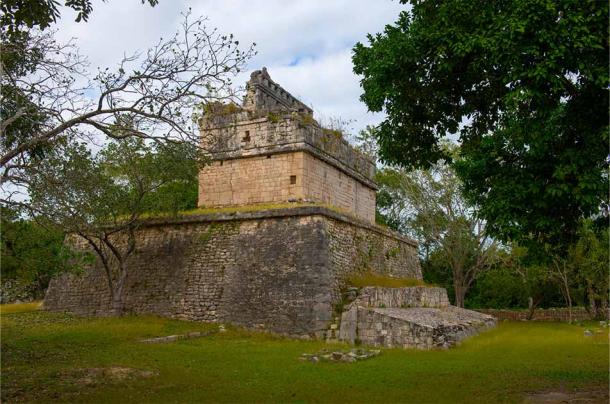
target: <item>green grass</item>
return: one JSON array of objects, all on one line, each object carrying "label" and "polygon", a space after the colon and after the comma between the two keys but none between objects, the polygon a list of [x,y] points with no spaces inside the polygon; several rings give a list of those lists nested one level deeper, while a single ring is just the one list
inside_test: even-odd
[{"label": "green grass", "polygon": [[[2,310],[2,402],[28,401],[97,402],[416,402],[522,402],[527,393],[536,391],[606,389],[608,381],[608,335],[603,333],[590,338],[583,336],[584,327],[558,323],[502,323],[495,329],[470,339],[459,347],[448,351],[384,350],[379,357],[356,363],[312,363],[299,361],[300,353],[317,351],[328,346],[319,341],[296,341],[229,327],[227,332],[164,344],[143,344],[138,340],[149,337],[215,329],[215,325],[144,316],[138,317],[86,319],[39,311],[15,313],[6,305]],[[125,367],[156,372],[153,377],[133,377],[119,381],[99,374],[84,382],[81,369]]]},{"label": "green grass", "polygon": [[426,284],[421,280],[413,278],[396,278],[377,274],[370,271],[359,273],[351,276],[346,280],[349,285],[356,287],[376,286],[381,287],[394,288],[420,286],[426,286],[431,287],[436,285]]},{"label": "green grass", "polygon": [[36,301],[34,302],[25,303],[9,304],[4,304],[0,305],[0,314],[7,314],[14,313],[27,312],[41,309],[42,301]]}]

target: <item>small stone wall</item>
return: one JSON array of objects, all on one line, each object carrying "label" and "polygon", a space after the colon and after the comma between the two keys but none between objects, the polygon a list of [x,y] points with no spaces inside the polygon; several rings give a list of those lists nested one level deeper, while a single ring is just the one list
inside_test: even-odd
[{"label": "small stone wall", "polygon": [[[531,320],[536,321],[569,321],[569,312],[568,308],[550,308],[548,309],[536,309]],[[528,320],[528,310],[510,310],[488,309],[475,309],[479,312],[491,315],[500,320],[504,320],[523,321]],[[572,310],[572,321],[580,321],[591,320],[591,315],[584,307],[574,307]],[[607,318],[610,319],[610,312],[607,313]]]},{"label": "small stone wall", "polygon": [[36,282],[29,282],[29,283],[16,279],[8,279],[4,278],[0,285],[0,304],[17,303],[30,302],[41,298],[43,291],[41,290]]},{"label": "small stone wall", "polygon": [[418,286],[397,288],[377,287],[366,287],[361,289],[359,295],[343,310],[339,332],[339,339],[352,343],[360,342],[366,345],[423,349],[440,348],[447,348],[455,345],[466,338],[495,325],[495,319],[491,316],[450,305],[445,288]]},{"label": "small stone wall", "polygon": [[[320,335],[329,327],[333,314],[333,309],[340,301],[340,290],[346,275],[362,269],[357,257],[368,257],[371,250],[377,256],[387,258],[367,261],[367,269],[394,276],[421,278],[415,243],[385,230],[319,206],[306,206],[284,209],[195,216],[169,220],[150,220],[138,230],[137,250],[128,263],[129,272],[124,293],[125,310],[129,313],[147,313],[194,320],[227,322],[292,335]],[[102,266],[97,262],[81,275],[65,274],[51,281],[44,303],[45,310],[66,311],[82,315],[108,315],[110,311],[110,297]],[[82,240],[75,245],[83,249],[87,246]]]},{"label": "small stone wall", "polygon": [[489,316],[451,306],[443,308],[413,308],[409,309],[391,308],[366,308],[358,306],[343,315],[340,333],[340,339],[358,341],[363,344],[373,346],[382,346],[392,348],[415,348],[419,349],[448,348],[457,344],[464,339],[477,334],[481,331],[495,325],[495,320]]}]

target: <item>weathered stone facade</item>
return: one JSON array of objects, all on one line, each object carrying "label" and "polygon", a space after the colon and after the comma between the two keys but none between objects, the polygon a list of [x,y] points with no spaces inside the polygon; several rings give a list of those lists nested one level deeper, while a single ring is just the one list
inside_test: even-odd
[{"label": "weathered stone facade", "polygon": [[201,122],[201,134],[204,147],[214,162],[200,172],[199,206],[215,207],[297,200],[308,200],[335,206],[374,224],[376,185],[374,181],[375,171],[374,162],[351,147],[339,132],[321,128],[312,118],[312,111],[271,80],[265,69],[253,73],[248,84],[248,93],[241,108],[235,105],[210,107],[208,113]]},{"label": "weathered stone facade", "polygon": [[[124,294],[125,310],[129,313],[149,313],[184,319],[226,322],[293,335],[322,335],[331,322],[334,307],[341,299],[340,289],[345,285],[345,278],[355,271],[370,270],[392,276],[421,278],[421,272],[416,256],[416,244],[390,232],[322,207],[307,206],[288,209],[265,210],[247,213],[202,215],[162,221],[151,220],[139,230],[137,251],[129,262],[129,273]],[[110,311],[110,297],[102,267],[98,263],[80,275],[63,275],[50,283],[44,305],[47,310],[66,311],[82,315],[107,315]]]},{"label": "weathered stone facade", "polygon": [[[345,291],[349,277],[359,272],[422,280],[416,245],[413,241],[375,225],[375,163],[350,147],[339,133],[321,128],[312,118],[313,111],[272,81],[265,69],[252,73],[243,106],[210,104],[201,125],[202,141],[213,162],[200,173],[199,206],[216,207],[284,202],[302,202],[282,209],[259,208],[248,212],[219,213],[147,220],[137,230],[135,252],[126,264],[126,279],[121,296],[124,312],[139,314],[153,314],[200,321],[225,322],[287,334],[335,338],[337,329],[336,319],[341,318],[340,338],[352,342],[359,340],[366,344],[426,348],[451,345],[493,322],[492,317],[449,306],[445,289],[420,287],[393,289],[367,288],[343,311]],[[82,274],[65,274],[51,281],[44,303],[46,310],[65,311],[83,315],[107,315],[112,313],[109,283],[101,262],[96,262]],[[79,249],[88,250],[88,243],[75,237],[72,244]]]}]

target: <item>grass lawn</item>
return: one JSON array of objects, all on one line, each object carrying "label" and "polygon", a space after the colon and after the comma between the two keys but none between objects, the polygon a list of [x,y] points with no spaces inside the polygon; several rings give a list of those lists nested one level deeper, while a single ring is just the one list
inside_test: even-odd
[{"label": "grass lawn", "polygon": [[1,307],[2,355],[1,374],[2,402],[34,401],[95,402],[253,402],[521,402],[534,392],[597,392],[597,398],[603,401],[608,385],[609,350],[607,329],[591,337],[584,337],[584,326],[555,323],[502,323],[495,329],[470,339],[460,346],[448,351],[383,350],[380,356],[357,363],[312,363],[299,360],[301,353],[316,351],[330,346],[318,341],[295,341],[229,327],[226,332],[198,338],[161,344],[146,344],[139,341],[143,338],[217,329],[216,325],[164,319],[156,317],[128,317],[116,319],[88,319],[37,311],[35,305],[8,306]]}]

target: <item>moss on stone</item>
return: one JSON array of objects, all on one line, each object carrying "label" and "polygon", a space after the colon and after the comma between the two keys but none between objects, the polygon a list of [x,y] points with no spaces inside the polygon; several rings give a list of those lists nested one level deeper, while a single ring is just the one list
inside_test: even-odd
[{"label": "moss on stone", "polygon": [[280,120],[280,115],[276,113],[270,112],[267,115],[267,119],[272,123],[278,123]]},{"label": "moss on stone", "polygon": [[219,102],[210,102],[203,105],[203,111],[206,116],[226,116],[234,114],[241,111],[241,108],[234,103],[230,103],[226,104]]},{"label": "moss on stone", "polygon": [[208,227],[205,232],[199,235],[199,242],[202,244],[206,244],[210,241],[213,236],[215,232],[215,231],[221,226],[217,223],[212,222]]},{"label": "moss on stone", "polygon": [[435,286],[433,285],[427,285],[421,280],[413,278],[400,278],[377,274],[371,271],[366,271],[355,274],[347,278],[347,284],[351,286],[358,287],[374,286],[394,288],[420,286]]},{"label": "moss on stone", "polygon": [[318,124],[312,115],[308,114],[298,113],[297,118],[302,125],[305,126],[309,126],[316,125]]}]

